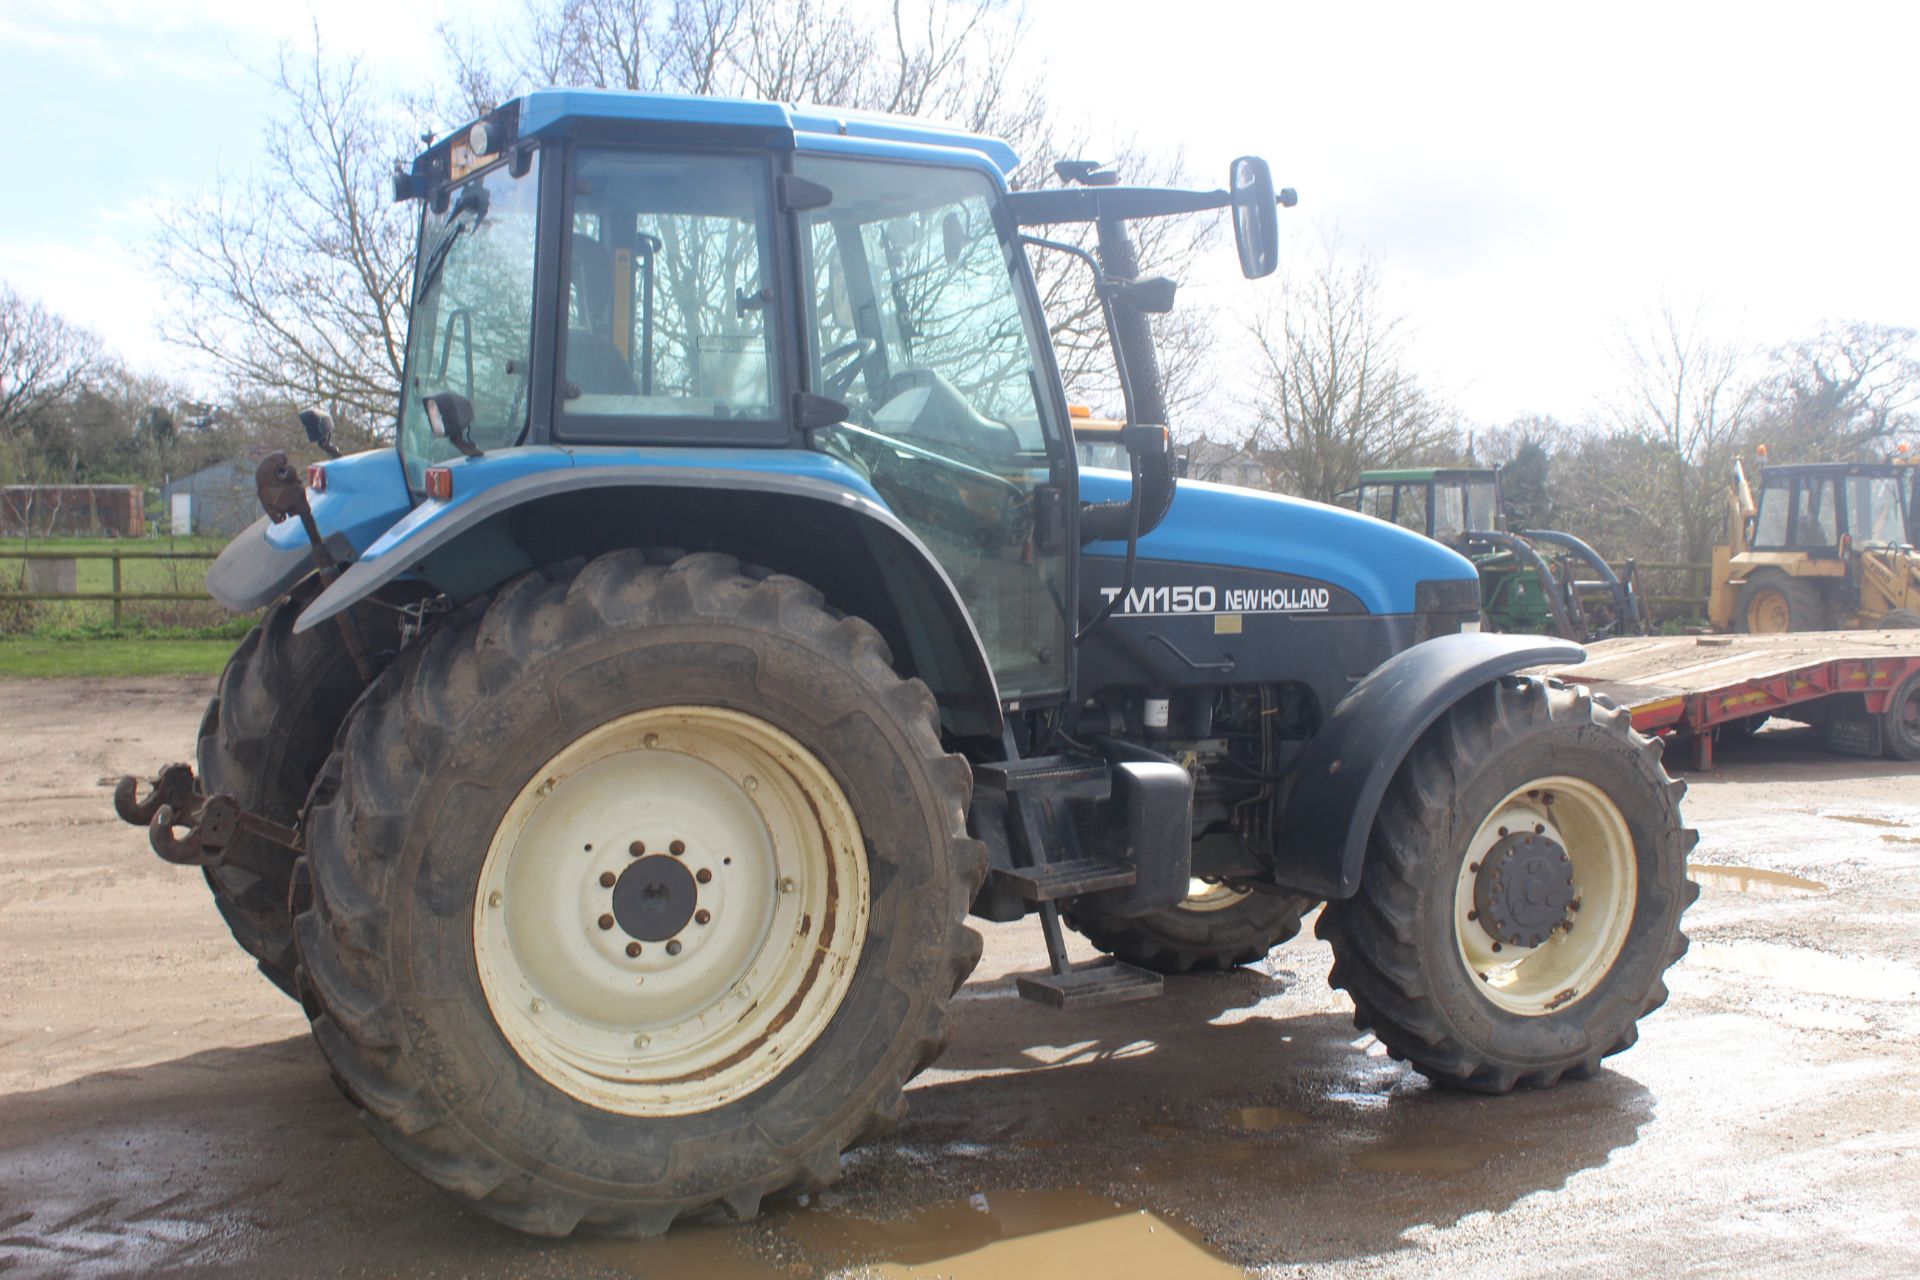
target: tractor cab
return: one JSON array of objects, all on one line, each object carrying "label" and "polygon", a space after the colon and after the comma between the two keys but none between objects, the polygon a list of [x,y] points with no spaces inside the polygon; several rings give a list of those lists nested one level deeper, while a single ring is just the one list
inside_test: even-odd
[{"label": "tractor cab", "polygon": [[1888,547],[1911,545],[1906,479],[1911,471],[1898,464],[1801,464],[1766,467],[1755,503],[1750,544],[1752,551],[1802,553],[1821,560],[1843,558],[1845,545]]},{"label": "tractor cab", "polygon": [[1497,469],[1487,468],[1418,468],[1362,472],[1359,486],[1341,498],[1357,510],[1445,542],[1472,532],[1496,531],[1504,528]]}]

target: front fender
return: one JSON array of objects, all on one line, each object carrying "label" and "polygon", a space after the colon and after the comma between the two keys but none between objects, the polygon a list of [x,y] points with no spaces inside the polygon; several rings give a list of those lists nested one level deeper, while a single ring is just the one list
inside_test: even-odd
[{"label": "front fender", "polygon": [[1371,827],[1386,789],[1416,741],[1449,708],[1476,688],[1517,671],[1546,664],[1569,665],[1584,661],[1584,651],[1576,644],[1534,636],[1467,633],[1439,637],[1406,649],[1378,667],[1346,695],[1311,742],[1296,774],[1275,842],[1276,879],[1286,887],[1329,899],[1349,898],[1358,888]]},{"label": "front fender", "polygon": [[[389,448],[354,454],[324,463],[328,480],[326,491],[309,493],[310,507],[324,540],[337,561],[353,561],[408,512],[411,502],[398,454]],[[273,602],[313,571],[310,545],[300,521],[294,518],[275,525],[263,515],[228,544],[206,574],[206,590],[224,607],[235,612],[251,612]]]}]

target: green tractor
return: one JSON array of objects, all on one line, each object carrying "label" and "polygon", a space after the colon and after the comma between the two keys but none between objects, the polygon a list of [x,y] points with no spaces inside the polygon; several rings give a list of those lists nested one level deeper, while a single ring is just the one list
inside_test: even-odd
[{"label": "green tractor", "polygon": [[1366,470],[1357,488],[1341,496],[1343,501],[1363,513],[1420,532],[1468,556],[1480,573],[1483,616],[1487,627],[1498,632],[1557,635],[1577,642],[1646,632],[1649,620],[1637,587],[1635,565],[1630,559],[1620,575],[1586,542],[1571,534],[1549,530],[1508,530],[1497,468],[1430,468]]}]

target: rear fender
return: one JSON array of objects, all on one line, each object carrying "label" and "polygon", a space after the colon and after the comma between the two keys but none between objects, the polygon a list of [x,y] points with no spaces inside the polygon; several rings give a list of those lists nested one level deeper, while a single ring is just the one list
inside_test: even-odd
[{"label": "rear fender", "polygon": [[457,599],[479,594],[528,569],[625,547],[654,546],[720,551],[805,580],[820,589],[834,608],[865,618],[881,631],[903,672],[924,679],[936,696],[949,729],[964,736],[999,734],[1001,706],[985,648],[951,580],[926,546],[840,463],[822,455],[786,450],[764,468],[749,466],[745,450],[707,451],[683,463],[613,462],[581,466],[587,455],[523,448],[512,469],[483,467],[494,456],[452,464],[454,500],[424,502],[371,547],[300,616],[295,630],[308,630],[406,573]]},{"label": "rear fender", "polygon": [[1277,882],[1315,897],[1343,899],[1357,891],[1373,821],[1389,784],[1418,738],[1461,698],[1496,679],[1534,666],[1578,664],[1586,655],[1578,645],[1539,637],[1482,633],[1441,636],[1406,649],[1380,666],[1346,694],[1308,746],[1286,804],[1275,845]]},{"label": "rear fender", "polygon": [[[397,451],[387,448],[342,457],[326,463],[327,489],[307,495],[315,521],[336,561],[351,562],[407,514],[412,504]],[[229,543],[206,573],[206,589],[224,607],[235,612],[251,612],[277,600],[314,570],[310,546],[301,521],[293,519],[274,524],[263,515]]]}]

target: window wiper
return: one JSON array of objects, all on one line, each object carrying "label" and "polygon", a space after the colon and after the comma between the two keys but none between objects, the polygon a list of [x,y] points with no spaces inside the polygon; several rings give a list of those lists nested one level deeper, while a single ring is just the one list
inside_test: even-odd
[{"label": "window wiper", "polygon": [[[479,225],[485,219],[490,203],[490,195],[486,187],[476,184],[464,190],[450,212],[442,236],[422,258],[416,286],[416,300],[421,297],[438,277],[459,238]],[[472,221],[461,221],[462,214],[474,214]]]}]

